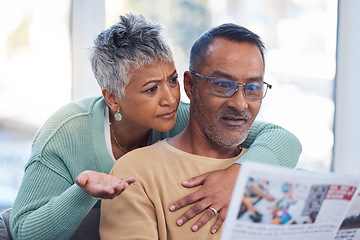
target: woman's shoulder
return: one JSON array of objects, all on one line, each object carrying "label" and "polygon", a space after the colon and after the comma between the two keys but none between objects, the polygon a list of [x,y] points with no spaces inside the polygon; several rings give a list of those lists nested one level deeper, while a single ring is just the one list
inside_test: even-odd
[{"label": "woman's shoulder", "polygon": [[178,109],[176,122],[174,127],[170,130],[168,136],[166,137],[172,137],[178,134],[184,130],[188,123],[189,119],[189,103],[188,103],[181,101]]},{"label": "woman's shoulder", "polygon": [[67,104],[60,108],[49,117],[45,123],[45,124],[58,123],[65,122],[76,117],[90,114],[95,111],[96,111],[94,107],[97,105],[104,105],[99,108],[96,109],[99,109],[104,110],[105,104],[101,104],[105,100],[100,96],[96,97],[89,97],[73,101]]},{"label": "woman's shoulder", "polygon": [[[78,128],[89,127],[86,123],[92,119],[87,116],[92,116],[96,112],[103,112],[97,114],[103,116],[103,113],[105,105],[103,98],[100,96],[96,97],[90,97],[77,100],[71,102],[60,108],[49,117],[38,131],[35,137],[35,142],[39,137],[43,140],[50,139],[54,135],[61,129],[63,130],[67,128],[76,129]],[[76,134],[75,132],[72,133]]]},{"label": "woman's shoulder", "polygon": [[59,118],[75,117],[80,114],[82,115],[87,114],[89,114],[94,111],[94,107],[98,104],[104,103],[104,107],[105,102],[102,96],[94,96],[92,97],[88,97],[76,100],[73,101],[65,105],[57,110],[50,118]]},{"label": "woman's shoulder", "polygon": [[189,105],[189,103],[182,100],[181,102],[180,100],[178,111],[178,113],[186,113],[188,116],[189,112],[190,103]]}]

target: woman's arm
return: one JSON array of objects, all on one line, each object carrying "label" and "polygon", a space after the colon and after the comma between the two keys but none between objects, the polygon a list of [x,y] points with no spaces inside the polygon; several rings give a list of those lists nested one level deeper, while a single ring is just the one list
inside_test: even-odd
[{"label": "woman's arm", "polygon": [[[184,223],[196,216],[209,206],[209,204],[218,206],[218,219],[212,227],[210,231],[215,234],[221,226],[225,219],[232,193],[241,164],[247,161],[251,161],[290,167],[295,167],[301,152],[301,145],[298,139],[290,132],[278,126],[272,124],[255,121],[251,129],[245,142],[240,145],[249,149],[237,162],[230,167],[224,170],[220,170],[202,174],[182,183],[183,187],[191,187],[203,185],[200,189],[190,194],[179,200],[170,206],[170,211],[175,211],[195,202],[197,203],[187,211],[179,218]],[[212,218],[208,216],[204,213],[192,227],[196,226],[198,230]]]},{"label": "woman's arm", "polygon": [[34,161],[27,167],[24,178],[17,197],[12,209],[10,222],[11,224],[11,231],[14,239],[69,239],[77,229],[81,222],[98,200],[85,193],[79,186],[71,183],[61,175],[39,161]]},{"label": "woman's arm", "polygon": [[300,154],[302,150],[301,144],[297,138],[297,137],[287,130],[279,126],[269,123],[255,121],[252,126],[246,139],[241,145],[243,147],[249,149],[236,163],[242,164],[247,161],[257,162],[281,166],[294,168],[298,161]]}]

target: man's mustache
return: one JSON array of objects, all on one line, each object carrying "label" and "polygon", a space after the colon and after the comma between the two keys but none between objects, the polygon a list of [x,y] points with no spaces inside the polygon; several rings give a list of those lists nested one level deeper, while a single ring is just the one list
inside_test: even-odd
[{"label": "man's mustache", "polygon": [[217,114],[219,119],[223,118],[225,116],[233,116],[239,118],[241,118],[245,120],[249,120],[251,118],[251,114],[246,110],[239,111],[232,107],[229,107],[225,105],[223,107],[219,109],[218,114]]}]

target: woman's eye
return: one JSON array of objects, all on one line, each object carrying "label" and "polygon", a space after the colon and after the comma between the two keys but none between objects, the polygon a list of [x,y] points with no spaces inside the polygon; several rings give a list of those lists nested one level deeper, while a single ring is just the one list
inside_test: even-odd
[{"label": "woman's eye", "polygon": [[169,83],[172,84],[177,84],[178,82],[178,76],[174,77],[168,80]]},{"label": "woman's eye", "polygon": [[156,92],[156,91],[158,88],[158,86],[155,86],[145,91],[147,93],[151,93],[151,94]]}]

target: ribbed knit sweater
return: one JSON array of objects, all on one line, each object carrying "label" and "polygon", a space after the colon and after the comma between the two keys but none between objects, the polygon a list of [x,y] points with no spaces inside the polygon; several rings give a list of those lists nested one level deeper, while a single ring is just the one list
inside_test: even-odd
[{"label": "ribbed knit sweater", "polygon": [[[39,130],[34,138],[31,156],[25,168],[25,174],[19,192],[12,209],[10,221],[12,234],[14,239],[69,239],[77,229],[81,222],[99,199],[94,198],[83,191],[75,182],[76,177],[84,170],[91,170],[109,173],[114,163],[106,147],[104,128],[104,115],[106,104],[102,96],[82,99],[72,102],[60,109],[51,116]],[[241,164],[246,161],[266,162],[272,164],[295,167],[301,151],[301,144],[295,136],[286,130],[276,125],[255,121],[246,140],[241,146],[250,149],[236,162]],[[187,125],[189,113],[189,105],[185,103],[180,103],[176,123],[173,129],[163,133],[152,131],[151,144],[161,139],[174,136],[182,131]]]}]

